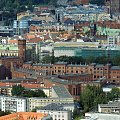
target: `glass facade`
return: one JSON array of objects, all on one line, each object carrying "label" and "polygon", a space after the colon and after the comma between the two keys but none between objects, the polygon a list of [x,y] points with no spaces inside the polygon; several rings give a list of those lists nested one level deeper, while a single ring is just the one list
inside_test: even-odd
[{"label": "glass facade", "polygon": [[76,49],[75,52],[75,56],[89,57],[92,56],[97,57],[102,56],[106,56],[110,55],[112,57],[119,56],[120,54],[120,50],[107,50],[103,49],[105,50],[101,49]]},{"label": "glass facade", "polygon": [[23,20],[19,21],[18,20],[14,20],[13,26],[14,34],[19,35],[27,33],[29,29],[28,28],[28,21],[27,20]]},{"label": "glass facade", "polygon": [[54,49],[55,53],[60,54],[57,56],[60,56],[62,52],[64,56],[66,52],[69,57],[69,54],[75,53],[74,54],[73,56],[77,56],[88,57],[92,56],[95,57],[104,56],[108,57],[109,54],[111,58],[112,57],[120,56],[120,50],[108,50],[104,48],[105,49],[99,48],[86,48],[72,47],[54,47]]}]

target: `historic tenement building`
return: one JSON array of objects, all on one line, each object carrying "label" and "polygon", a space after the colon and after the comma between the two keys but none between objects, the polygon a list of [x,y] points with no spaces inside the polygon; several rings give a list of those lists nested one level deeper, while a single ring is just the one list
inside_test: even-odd
[{"label": "historic tenement building", "polygon": [[92,81],[105,79],[109,82],[116,83],[120,83],[120,79],[119,81],[120,75],[120,67],[118,66],[112,66],[109,64],[104,65],[102,64],[96,64],[94,63],[89,65],[73,64],[69,64],[65,62],[57,62],[59,63],[51,64],[40,64],[24,63],[22,67],[18,69],[14,70],[13,69],[12,76],[14,77],[18,77],[25,78],[30,77],[42,76],[40,75],[46,76],[57,75],[59,79],[60,78],[63,79],[70,80],[74,79],[74,81]]}]

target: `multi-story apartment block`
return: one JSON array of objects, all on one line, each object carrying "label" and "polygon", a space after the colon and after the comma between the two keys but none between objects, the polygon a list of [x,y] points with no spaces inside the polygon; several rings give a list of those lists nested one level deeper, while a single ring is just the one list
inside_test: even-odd
[{"label": "multi-story apartment block", "polygon": [[36,108],[40,108],[52,103],[74,103],[73,100],[74,102],[73,98],[37,98],[33,97],[35,98],[28,98],[28,104],[27,108],[28,106],[28,111],[31,111]]},{"label": "multi-story apartment block", "polygon": [[5,96],[0,96],[0,109],[3,111],[19,112],[26,112],[26,99],[24,98],[11,97]]},{"label": "multi-story apartment block", "polygon": [[28,111],[31,111],[35,108],[40,108],[52,103],[70,103],[74,104],[74,102],[73,98],[68,91],[64,86],[53,86],[52,89],[52,94],[51,98],[39,98],[31,97],[33,98],[28,98],[27,102],[28,104],[27,109],[28,107]]}]

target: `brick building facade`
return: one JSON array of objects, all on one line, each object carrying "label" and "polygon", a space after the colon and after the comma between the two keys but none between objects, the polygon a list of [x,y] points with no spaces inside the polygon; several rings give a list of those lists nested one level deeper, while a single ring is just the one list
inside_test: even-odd
[{"label": "brick building facade", "polygon": [[[78,65],[68,64],[65,62],[58,62],[60,63],[50,64],[38,64],[24,63],[22,67],[24,70],[23,72],[22,68],[20,73],[20,69],[12,72],[13,73],[13,77],[19,77],[23,78],[25,75],[26,77],[28,76],[30,77],[31,75],[35,77],[35,76],[39,76],[43,75],[44,76],[48,76],[55,75],[63,77],[63,75],[65,75],[64,78],[68,80],[73,78],[77,80],[78,80],[78,78],[74,78],[78,76],[80,81],[87,81],[98,80],[105,79],[109,82],[116,83],[120,84],[120,79],[119,81],[120,75],[120,67],[118,66],[112,66],[109,64],[104,65],[102,64],[95,64],[95,63],[88,65]],[[82,77],[84,74],[84,78]],[[29,72],[30,70],[32,72]],[[71,78],[70,76],[71,74]],[[75,76],[76,74],[77,76]],[[29,73],[29,76],[28,74]]]}]

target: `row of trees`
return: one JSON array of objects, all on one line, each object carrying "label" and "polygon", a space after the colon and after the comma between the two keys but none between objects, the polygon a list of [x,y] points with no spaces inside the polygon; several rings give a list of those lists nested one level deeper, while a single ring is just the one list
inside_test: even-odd
[{"label": "row of trees", "polygon": [[62,62],[66,62],[76,64],[81,64],[79,63],[83,64],[87,63],[86,64],[94,63],[103,64],[111,63],[113,65],[120,65],[120,56],[114,57],[112,57],[108,59],[108,57],[104,56],[94,57],[92,56],[84,58],[80,56],[76,57],[78,56],[71,56],[73,57],[65,56],[55,57],[51,56],[47,56],[42,59],[42,63],[54,63],[59,61]]},{"label": "row of trees", "polygon": [[16,96],[25,97],[47,97],[44,92],[45,91],[43,91],[39,89],[35,91],[31,90],[28,90],[23,87],[24,86],[19,85],[15,85],[12,87],[12,91],[10,92],[12,92],[12,96]]}]

